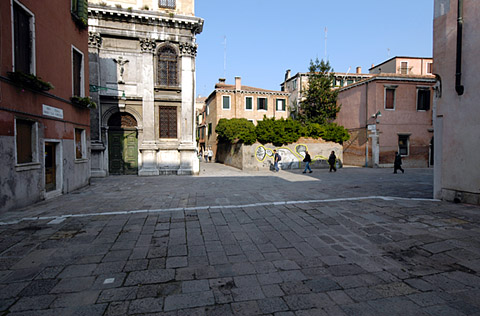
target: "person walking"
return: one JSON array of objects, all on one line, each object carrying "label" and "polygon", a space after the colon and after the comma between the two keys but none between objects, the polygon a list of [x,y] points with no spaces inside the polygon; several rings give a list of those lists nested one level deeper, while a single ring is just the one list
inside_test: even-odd
[{"label": "person walking", "polygon": [[279,172],[279,168],[278,164],[280,160],[281,162],[281,157],[279,153],[278,154],[276,150],[273,151],[274,155],[274,166],[275,172]]},{"label": "person walking", "polygon": [[209,162],[211,162],[213,157],[213,152],[211,148],[211,146],[208,150],[208,158]]},{"label": "person walking", "polygon": [[304,173],[306,173],[307,169],[309,170],[309,173],[312,173],[312,171],[309,165],[311,161],[312,161],[310,156],[308,152],[309,151],[306,151],[305,155],[305,159],[304,157],[303,162],[305,162],[306,163],[305,168],[303,172]]},{"label": "person walking", "polygon": [[206,147],[203,153],[205,162],[208,162],[208,150]]},{"label": "person walking", "polygon": [[332,172],[332,169],[335,173],[337,171],[335,166],[336,162],[336,156],[334,151],[332,151],[328,159],[328,162],[330,166],[329,172]]},{"label": "person walking", "polygon": [[397,174],[397,170],[403,171],[401,172],[404,173],[404,168],[403,170],[401,166],[402,164],[402,159],[401,155],[397,152],[395,152],[394,169],[394,174]]}]

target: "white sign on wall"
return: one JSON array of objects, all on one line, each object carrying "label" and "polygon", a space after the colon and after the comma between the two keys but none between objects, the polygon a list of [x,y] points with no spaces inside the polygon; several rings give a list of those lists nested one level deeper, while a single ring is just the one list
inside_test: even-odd
[{"label": "white sign on wall", "polygon": [[367,127],[369,131],[376,131],[376,125],[372,124],[369,124]]},{"label": "white sign on wall", "polygon": [[47,104],[43,104],[43,115],[49,116],[57,118],[63,119],[63,110],[61,109],[46,105]]}]

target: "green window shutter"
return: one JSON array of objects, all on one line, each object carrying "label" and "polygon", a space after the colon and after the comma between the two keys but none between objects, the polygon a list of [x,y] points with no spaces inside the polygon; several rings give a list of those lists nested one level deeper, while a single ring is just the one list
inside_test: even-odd
[{"label": "green window shutter", "polygon": [[265,110],[268,110],[268,98],[263,99],[265,100]]},{"label": "green window shutter", "polygon": [[260,98],[257,97],[257,110],[260,110]]},{"label": "green window shutter", "polygon": [[78,13],[79,18],[84,18],[82,19],[88,20],[88,1],[86,0],[77,0],[78,2]]}]

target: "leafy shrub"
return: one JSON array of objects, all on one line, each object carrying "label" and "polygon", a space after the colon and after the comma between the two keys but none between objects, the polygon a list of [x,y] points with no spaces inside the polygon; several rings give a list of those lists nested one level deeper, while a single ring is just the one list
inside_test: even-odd
[{"label": "leafy shrub", "polygon": [[327,141],[332,141],[341,144],[350,138],[347,130],[342,126],[332,123],[321,125],[317,123],[311,123],[303,124],[299,121],[290,119],[285,119],[281,118],[278,120],[264,116],[263,120],[258,122],[256,128],[251,121],[244,119],[220,119],[216,129],[219,140],[227,143],[242,142],[248,145],[252,144],[257,141],[263,144],[270,143],[279,146],[297,142],[301,136],[308,137],[316,139],[321,138]]},{"label": "leafy shrub", "polygon": [[244,118],[240,119],[235,118],[230,120],[226,119],[220,119],[215,129],[215,130],[218,135],[218,140],[229,143],[241,142],[247,145],[255,144],[256,138],[255,127],[253,123]]}]

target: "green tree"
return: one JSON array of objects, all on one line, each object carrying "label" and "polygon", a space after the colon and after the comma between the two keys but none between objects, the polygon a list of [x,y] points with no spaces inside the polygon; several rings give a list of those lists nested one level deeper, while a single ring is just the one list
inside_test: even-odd
[{"label": "green tree", "polygon": [[229,120],[224,118],[220,119],[215,129],[219,140],[228,143],[241,142],[247,145],[253,144],[256,140],[255,125],[251,122],[244,118],[239,119],[235,118]]},{"label": "green tree", "polygon": [[301,110],[302,108],[300,119],[305,122],[324,124],[333,121],[340,109],[340,105],[337,105],[338,90],[333,90],[332,88],[334,80],[333,70],[328,61],[324,63],[324,60],[319,61],[317,57],[316,61],[310,60],[308,88],[304,91],[305,99],[301,101]]}]

